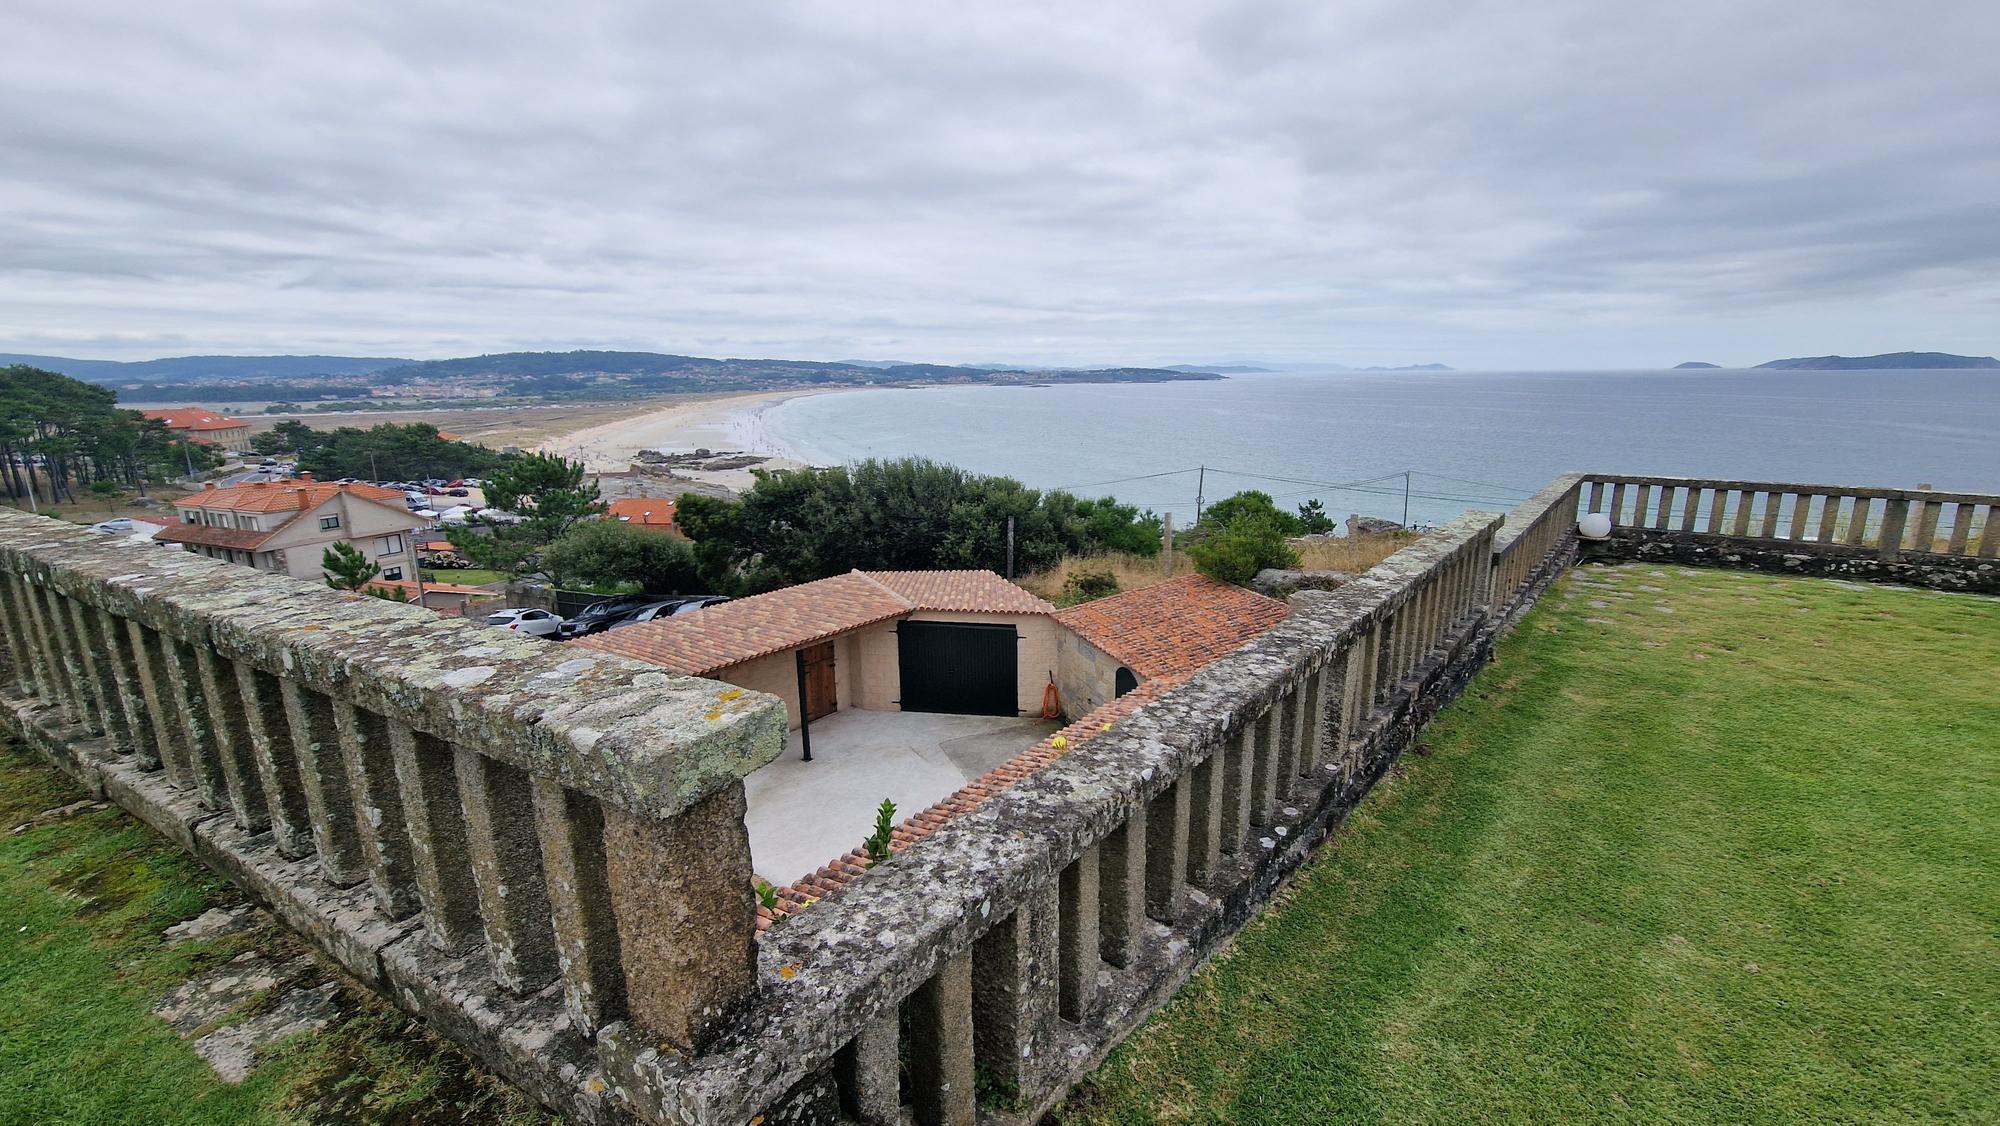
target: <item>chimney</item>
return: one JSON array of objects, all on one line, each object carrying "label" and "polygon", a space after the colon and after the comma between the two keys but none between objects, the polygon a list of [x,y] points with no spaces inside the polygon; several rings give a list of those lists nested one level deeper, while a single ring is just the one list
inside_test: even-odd
[{"label": "chimney", "polygon": [[311,483],[314,478],[310,472],[300,472],[297,476],[297,480],[302,483]]},{"label": "chimney", "polygon": [[216,484],[211,481],[209,482],[204,482],[203,487],[205,491],[216,489]]}]

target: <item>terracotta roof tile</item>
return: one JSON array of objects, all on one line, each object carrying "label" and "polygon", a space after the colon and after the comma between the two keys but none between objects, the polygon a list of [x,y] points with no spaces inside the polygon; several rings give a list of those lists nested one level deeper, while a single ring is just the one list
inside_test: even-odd
[{"label": "terracotta roof tile", "polygon": [[265,482],[209,489],[177,499],[174,503],[180,507],[248,512],[269,512],[310,509],[343,492],[362,500],[402,502],[404,494],[395,490],[366,485],[299,480]]},{"label": "terracotta roof tile", "polygon": [[693,615],[663,618],[577,639],[572,644],[650,661],[682,673],[701,675],[910,613],[916,607],[858,571],[708,607]]},{"label": "terracotta roof tile", "polygon": [[995,573],[987,570],[947,570],[943,571],[882,571],[860,572],[915,604],[922,611],[1028,614],[1053,612],[1053,606]]},{"label": "terracotta roof tile", "polygon": [[670,528],[675,526],[676,501],[669,498],[623,498],[609,502],[605,513],[607,518],[643,527]]},{"label": "terracotta roof tile", "polygon": [[247,422],[197,407],[159,409],[142,411],[144,418],[161,420],[171,429],[184,430],[196,433],[211,431],[248,428]]},{"label": "terracotta roof tile", "polygon": [[574,644],[644,660],[690,675],[702,675],[917,611],[992,613],[1049,613],[1052,606],[989,571],[889,572],[854,572],[712,606],[697,614],[663,618],[577,639]]},{"label": "terracotta roof tile", "polygon": [[280,529],[264,531],[217,527],[195,524],[178,523],[168,525],[154,536],[155,542],[182,543],[241,550],[256,550]]},{"label": "terracotta roof tile", "polygon": [[1055,614],[1058,621],[1144,678],[1191,672],[1228,653],[1281,622],[1287,613],[1286,603],[1199,575],[1190,575],[1070,607]]}]

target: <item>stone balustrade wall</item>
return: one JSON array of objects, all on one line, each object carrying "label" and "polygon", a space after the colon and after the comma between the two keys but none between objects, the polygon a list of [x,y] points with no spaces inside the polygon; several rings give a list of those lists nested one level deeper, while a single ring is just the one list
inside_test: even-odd
[{"label": "stone balustrade wall", "polygon": [[583,1121],[624,1119],[628,1113],[601,1081],[593,1040],[606,1025],[642,1029],[651,1040],[696,1048],[757,991],[754,909],[741,777],[781,752],[784,710],[776,700],[598,653],[586,655],[403,606],[151,546],[133,546],[72,525],[0,508],[0,720],[91,790],[104,794],[241,885],[351,973],[427,1019],[546,1102]]},{"label": "stone balustrade wall", "polygon": [[1587,545],[1590,555],[1901,583],[1954,591],[2000,593],[2000,526],[1994,519],[2000,496],[1901,489],[1623,475],[1588,474],[1579,512],[1606,514],[1614,525],[1610,538]]}]

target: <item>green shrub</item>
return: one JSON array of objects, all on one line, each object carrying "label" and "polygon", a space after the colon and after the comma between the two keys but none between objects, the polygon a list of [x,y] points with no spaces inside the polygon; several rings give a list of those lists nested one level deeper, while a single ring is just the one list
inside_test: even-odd
[{"label": "green shrub", "polygon": [[1118,593],[1121,589],[1117,577],[1107,568],[1095,565],[1077,567],[1068,576],[1056,601],[1060,606],[1067,607]]}]

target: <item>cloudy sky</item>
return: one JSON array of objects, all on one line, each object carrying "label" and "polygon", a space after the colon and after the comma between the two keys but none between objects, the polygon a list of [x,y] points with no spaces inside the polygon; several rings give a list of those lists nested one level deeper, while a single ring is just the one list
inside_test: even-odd
[{"label": "cloudy sky", "polygon": [[569,4],[9,0],[0,11],[0,350],[128,359],[194,352],[323,352],[431,357],[525,348],[620,347],[724,355],[1099,364],[1259,359],[1363,364],[1441,361],[1465,368],[1626,367],[1905,349],[2000,352],[2000,4],[1991,0],[1609,3],[1600,1],[1035,4],[759,3],[693,6],[634,0]]}]

